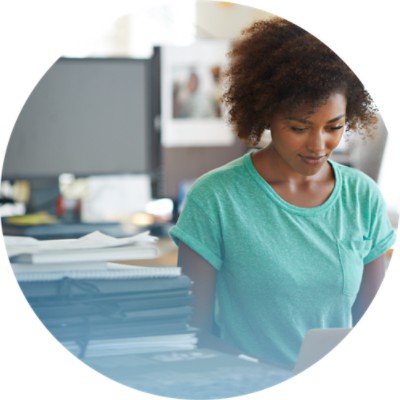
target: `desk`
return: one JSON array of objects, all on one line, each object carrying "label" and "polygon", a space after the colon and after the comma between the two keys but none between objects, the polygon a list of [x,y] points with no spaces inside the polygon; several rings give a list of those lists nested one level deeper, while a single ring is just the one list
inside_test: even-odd
[{"label": "desk", "polygon": [[195,349],[197,350],[160,353],[144,355],[121,355],[112,357],[94,357],[90,359],[84,359],[85,363],[104,375],[127,386],[152,394],[180,399],[198,399],[202,400],[224,398],[249,394],[268,388],[289,379],[293,376],[291,372],[224,353],[209,349]]},{"label": "desk", "polygon": [[[124,352],[111,350],[111,354],[107,355],[91,352],[89,358],[84,351],[79,357],[83,362],[103,375],[129,387],[153,394],[175,398],[198,399],[208,399],[223,398],[248,394],[270,387],[291,377],[292,373],[277,367],[244,359],[226,349],[223,342],[215,337],[214,343],[206,342],[191,350],[171,350],[155,353],[142,354],[134,353],[131,348]],[[108,290],[103,297],[96,291],[92,291],[86,295],[85,286],[93,286],[94,282],[77,282],[84,294],[65,293],[62,289],[55,297],[53,304],[51,299],[43,304],[43,294],[40,293],[37,305],[48,320],[49,325],[42,321],[52,333],[53,319],[63,322],[64,317],[74,323],[77,329],[81,326],[74,320],[79,317],[86,324],[93,319],[94,323],[87,332],[102,334],[102,340],[118,340],[119,336],[112,336],[120,317],[137,309],[133,286],[123,291],[116,289],[115,293]],[[122,262],[127,264],[168,266],[177,264],[178,249],[169,237],[160,237],[159,242],[160,254],[157,258],[146,260],[127,260]],[[103,323],[103,317],[99,313],[100,309],[110,313],[109,324],[104,326],[110,333],[96,331],[95,318]],[[127,339],[133,335],[132,329],[141,328],[146,324],[145,319],[138,319],[135,325],[129,326],[129,332],[125,335]],[[156,332],[149,335],[164,335],[158,328]],[[164,309],[169,306],[163,301],[160,307]],[[136,299],[142,299],[144,294],[142,292]],[[31,299],[31,305],[35,311],[35,307]],[[61,326],[56,324],[54,330]],[[61,328],[65,335],[65,327]],[[120,341],[116,346],[122,345]]]},{"label": "desk", "polygon": [[169,237],[161,237],[158,242],[160,254],[157,258],[148,259],[132,260],[123,260],[117,262],[129,265],[138,265],[161,266],[177,266],[178,256],[178,247],[174,243]]}]

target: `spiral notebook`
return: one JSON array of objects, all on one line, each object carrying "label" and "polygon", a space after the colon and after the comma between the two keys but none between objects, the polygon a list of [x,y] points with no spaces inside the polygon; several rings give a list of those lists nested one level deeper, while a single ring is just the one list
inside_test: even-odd
[{"label": "spiral notebook", "polygon": [[95,262],[91,263],[77,263],[37,264],[11,263],[15,276],[19,282],[28,281],[48,281],[59,280],[64,278],[79,279],[119,279],[144,278],[175,277],[181,275],[181,268],[176,266],[143,266],[131,265],[108,262]]}]

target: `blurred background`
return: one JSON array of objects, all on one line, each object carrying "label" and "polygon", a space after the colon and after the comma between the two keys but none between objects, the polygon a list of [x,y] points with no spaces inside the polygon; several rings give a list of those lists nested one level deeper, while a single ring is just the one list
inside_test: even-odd
[{"label": "blurred background", "polygon": [[[77,47],[60,57],[37,84],[18,117],[11,136],[4,163],[0,191],[0,211],[4,234],[33,236],[39,238],[78,237],[95,229],[117,236],[124,236],[148,228],[156,235],[164,235],[179,214],[186,194],[194,179],[205,172],[253,150],[237,140],[226,124],[224,112],[219,101],[221,90],[221,76],[230,44],[243,28],[255,20],[273,17],[271,13],[229,2],[190,0],[174,2],[166,0],[153,0],[132,6],[132,12],[115,20],[113,24],[104,27],[90,49]],[[394,172],[385,167],[388,162],[387,130],[381,117],[373,141],[364,143],[354,135],[344,139],[334,155],[336,161],[361,169],[378,182],[388,203],[388,209],[393,226],[397,228],[399,193],[392,183]],[[261,145],[268,143],[267,131]]]}]

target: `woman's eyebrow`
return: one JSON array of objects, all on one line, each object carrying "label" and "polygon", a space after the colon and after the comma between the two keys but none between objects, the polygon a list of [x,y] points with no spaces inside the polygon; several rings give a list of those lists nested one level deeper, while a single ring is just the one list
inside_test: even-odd
[{"label": "woman's eyebrow", "polygon": [[287,121],[292,121],[299,122],[305,124],[311,124],[311,122],[309,120],[301,118],[293,117],[287,117],[283,119]]},{"label": "woman's eyebrow", "polygon": [[[294,121],[299,122],[305,124],[311,124],[311,121],[307,119],[295,117],[285,117],[287,118],[283,118],[287,121]],[[331,123],[336,122],[341,119],[345,117],[345,114],[342,114],[328,121],[327,122],[327,123]]]},{"label": "woman's eyebrow", "polygon": [[328,121],[328,123],[336,122],[337,121],[345,117],[345,114],[341,114],[343,115],[340,115]]}]

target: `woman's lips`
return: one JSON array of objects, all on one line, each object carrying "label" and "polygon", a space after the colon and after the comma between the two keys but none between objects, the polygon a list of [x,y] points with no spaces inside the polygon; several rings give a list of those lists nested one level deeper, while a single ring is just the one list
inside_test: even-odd
[{"label": "woman's lips", "polygon": [[310,165],[316,165],[322,163],[325,159],[325,155],[317,156],[312,156],[302,155],[300,154],[299,156],[303,162],[304,162]]}]

